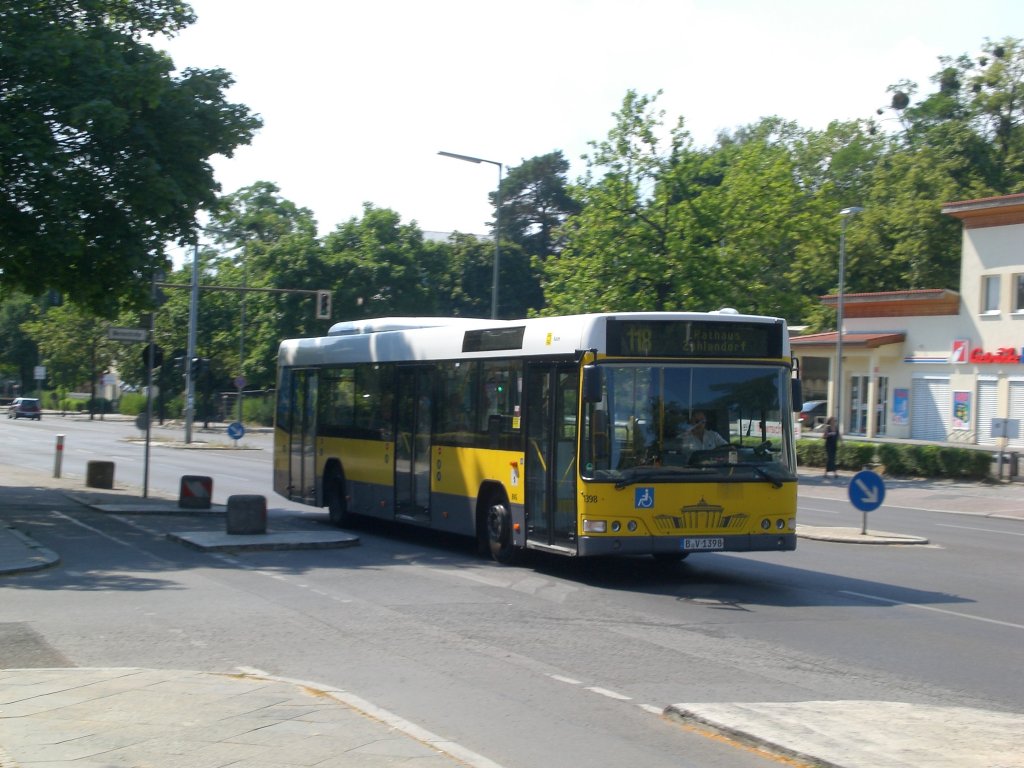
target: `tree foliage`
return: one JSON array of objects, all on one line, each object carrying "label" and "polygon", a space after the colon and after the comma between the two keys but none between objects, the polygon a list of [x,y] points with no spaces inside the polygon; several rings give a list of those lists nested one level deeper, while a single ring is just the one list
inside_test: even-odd
[{"label": "tree foliage", "polygon": [[[561,150],[526,160],[521,165],[510,168],[500,185],[500,240],[518,245],[529,258],[536,257],[542,260],[559,249],[558,231],[561,225],[572,215],[579,212],[581,206],[568,189],[567,176],[570,167]],[[491,192],[492,203],[497,203],[498,196]]]},{"label": "tree foliage", "polygon": [[151,275],[164,266],[167,242],[194,240],[197,210],[214,206],[218,189],[208,158],[217,154],[231,155],[237,146],[248,143],[260,123],[246,107],[226,101],[225,92],[233,81],[226,71],[189,69],[176,76],[171,58],[142,41],[143,36],[177,33],[194,20],[190,7],[176,0],[8,0],[0,8],[0,268],[3,289],[56,288],[81,305],[110,318],[118,312],[118,298],[140,305],[146,303]]},{"label": "tree foliage", "polygon": [[95,401],[98,382],[101,376],[115,366],[118,356],[126,354],[130,348],[106,338],[111,323],[98,317],[89,310],[73,304],[64,304],[49,309],[42,317],[24,322],[21,327],[39,349],[41,363],[46,369],[49,382],[62,389],[73,390],[85,385]]}]

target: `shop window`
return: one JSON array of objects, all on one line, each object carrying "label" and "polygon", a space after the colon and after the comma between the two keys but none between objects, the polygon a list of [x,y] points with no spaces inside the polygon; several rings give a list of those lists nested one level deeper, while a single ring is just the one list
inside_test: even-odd
[{"label": "shop window", "polygon": [[1000,275],[989,275],[982,278],[982,312],[985,314],[998,314],[999,310]]}]

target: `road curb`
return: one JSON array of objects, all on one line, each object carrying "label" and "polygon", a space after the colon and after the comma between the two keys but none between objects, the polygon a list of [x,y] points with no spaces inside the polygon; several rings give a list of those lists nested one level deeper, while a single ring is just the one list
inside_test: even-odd
[{"label": "road curb", "polygon": [[[6,524],[2,527],[12,536],[21,542],[28,551],[24,560],[7,565],[1,569],[3,573],[8,574],[31,572],[49,568],[60,563],[61,559],[57,553],[43,546],[27,535],[15,528]],[[7,765],[0,761],[0,766]]]},{"label": "road curb", "polygon": [[917,536],[884,532],[864,532],[856,528],[834,527],[822,527],[797,524],[797,537],[805,539],[841,543],[880,545],[923,545],[931,543],[927,538]]}]

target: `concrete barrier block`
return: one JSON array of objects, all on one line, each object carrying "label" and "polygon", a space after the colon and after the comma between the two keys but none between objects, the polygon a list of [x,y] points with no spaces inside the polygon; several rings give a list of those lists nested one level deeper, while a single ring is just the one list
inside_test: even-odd
[{"label": "concrete barrier block", "polygon": [[88,461],[87,466],[86,483],[87,487],[107,489],[112,489],[114,486],[114,462],[108,461]]},{"label": "concrete barrier block", "polygon": [[237,535],[265,534],[267,530],[267,511],[266,496],[242,494],[229,496],[227,503],[226,518],[226,533]]}]

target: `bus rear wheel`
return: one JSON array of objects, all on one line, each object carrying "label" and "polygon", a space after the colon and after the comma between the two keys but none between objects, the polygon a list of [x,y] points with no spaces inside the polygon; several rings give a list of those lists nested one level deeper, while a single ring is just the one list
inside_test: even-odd
[{"label": "bus rear wheel", "polygon": [[497,562],[503,564],[512,564],[517,558],[518,553],[512,541],[512,527],[511,514],[507,504],[500,502],[495,502],[488,507],[486,523],[488,547],[492,558]]},{"label": "bus rear wheel", "polygon": [[340,528],[350,527],[353,523],[353,515],[349,512],[345,490],[344,476],[339,468],[335,467],[330,470],[325,478],[325,495],[331,524]]}]

